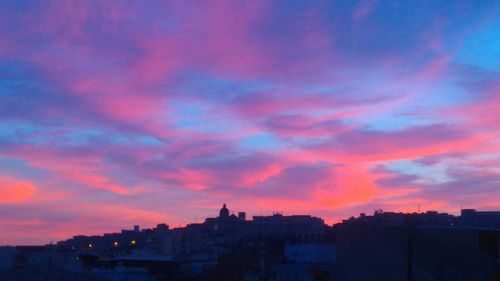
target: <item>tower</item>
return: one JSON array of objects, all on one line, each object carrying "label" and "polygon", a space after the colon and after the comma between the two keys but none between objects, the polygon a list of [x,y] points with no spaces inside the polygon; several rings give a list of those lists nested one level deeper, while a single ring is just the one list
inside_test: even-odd
[{"label": "tower", "polygon": [[226,204],[223,204],[223,206],[220,210],[219,213],[219,217],[222,218],[228,218],[229,216],[229,211],[227,207],[226,208]]}]

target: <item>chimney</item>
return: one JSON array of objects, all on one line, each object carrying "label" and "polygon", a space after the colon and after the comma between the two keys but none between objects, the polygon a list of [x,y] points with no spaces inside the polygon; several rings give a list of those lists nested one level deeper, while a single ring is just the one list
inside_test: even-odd
[{"label": "chimney", "polygon": [[241,220],[245,221],[246,219],[246,213],[244,212],[239,212],[238,214],[238,218]]}]

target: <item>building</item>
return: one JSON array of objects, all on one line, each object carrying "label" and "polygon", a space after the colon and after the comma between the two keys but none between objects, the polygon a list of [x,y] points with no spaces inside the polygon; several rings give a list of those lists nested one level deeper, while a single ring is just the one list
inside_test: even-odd
[{"label": "building", "polygon": [[94,266],[92,271],[93,275],[113,281],[151,281],[164,280],[172,277],[175,273],[175,267],[171,257],[162,255],[159,255],[140,253],[124,255],[108,258],[104,258],[97,261]]},{"label": "building", "polygon": [[469,227],[479,227],[495,229],[500,229],[500,212],[496,211],[477,211],[473,209],[462,209],[461,212],[460,222],[462,226]]},{"label": "building", "polygon": [[331,281],[335,280],[336,258],[336,248],[335,244],[329,244],[310,243],[306,244],[287,244],[284,249],[284,252],[286,263],[273,266],[273,273],[277,281],[293,280],[310,281]]}]

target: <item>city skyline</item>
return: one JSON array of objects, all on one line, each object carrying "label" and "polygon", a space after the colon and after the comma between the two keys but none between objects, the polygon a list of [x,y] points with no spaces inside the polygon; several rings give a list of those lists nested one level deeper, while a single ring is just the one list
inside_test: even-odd
[{"label": "city skyline", "polygon": [[[442,215],[447,217],[450,216],[459,219],[464,212],[473,213],[491,214],[493,216],[498,216],[499,210],[487,211],[472,209],[462,209],[457,212],[453,213],[442,212],[438,210],[422,210],[417,205],[417,210],[404,212],[393,212],[392,210],[374,209],[371,213],[361,212],[356,214],[352,214],[347,217],[339,217],[337,221],[327,222],[324,218],[303,213],[285,213],[281,211],[272,211],[272,213],[266,214],[262,213],[250,214],[243,210],[239,210],[227,208],[225,202],[217,216],[215,208],[210,215],[203,217],[194,217],[192,221],[188,221],[184,224],[173,225],[166,221],[160,221],[144,227],[138,224],[128,225],[118,229],[110,229],[105,233],[98,233],[91,229],[84,233],[74,233],[55,241],[54,240],[36,243],[20,244],[0,244],[0,246],[15,246],[54,245],[54,243],[59,243],[79,237],[86,237],[89,239],[92,237],[102,237],[103,235],[116,234],[120,232],[140,232],[145,230],[149,231],[164,227],[171,230],[186,229],[195,225],[201,225],[206,223],[211,220],[228,218],[246,221],[247,222],[253,222],[255,218],[266,218],[282,217],[286,218],[293,217],[304,217],[314,219],[318,219],[329,227],[334,227],[350,221],[362,220],[365,218],[371,218],[379,216],[383,214],[398,215],[404,216],[406,215],[413,216],[417,215],[426,216]],[[465,225],[460,227],[470,227],[480,229],[482,228],[473,224],[470,226]],[[221,212],[222,209],[226,209],[228,213],[223,215]]]},{"label": "city skyline", "polygon": [[4,1],[0,2],[0,194],[0,245],[43,244],[68,238],[75,234],[105,233],[138,224],[150,228],[163,221],[175,227],[208,217],[224,203],[253,215],[265,215],[277,211],[287,214],[308,214],[324,219],[329,225],[349,217],[379,209],[400,212],[435,210],[457,215],[461,209],[500,210],[500,3],[496,1],[459,1],[452,3],[428,1],[208,1],[204,2],[178,1]]}]

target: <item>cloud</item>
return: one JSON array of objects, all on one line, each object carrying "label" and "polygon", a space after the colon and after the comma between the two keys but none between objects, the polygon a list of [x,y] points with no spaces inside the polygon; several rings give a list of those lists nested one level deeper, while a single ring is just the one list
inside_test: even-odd
[{"label": "cloud", "polygon": [[32,198],[36,191],[36,187],[29,183],[24,181],[21,181],[2,176],[0,179],[0,192],[2,195],[0,200],[0,204],[8,204],[21,203],[26,201]]},{"label": "cloud", "polygon": [[358,3],[358,4],[353,14],[353,18],[355,21],[359,21],[361,20],[371,13],[376,7],[377,2],[375,1],[363,1],[365,2]]},{"label": "cloud", "polygon": [[[419,203],[455,213],[457,205],[494,208],[499,159],[498,70],[493,63],[486,63],[481,50],[495,49],[489,33],[496,28],[498,6],[492,3],[435,3],[368,1],[322,2],[317,3],[280,1],[237,3],[219,0],[212,3],[124,1],[120,2],[1,1],[0,16],[0,183],[9,197],[2,197],[1,230],[11,243],[41,243],[81,233],[109,232],[136,223],[151,225],[162,220],[179,226],[214,214],[224,201],[235,209],[261,215],[276,211],[322,215],[329,223],[356,213],[381,207],[399,211],[414,210]],[[478,45],[473,38],[485,38]]]}]

